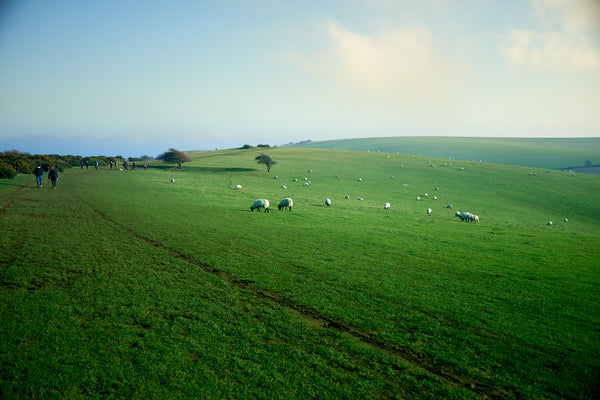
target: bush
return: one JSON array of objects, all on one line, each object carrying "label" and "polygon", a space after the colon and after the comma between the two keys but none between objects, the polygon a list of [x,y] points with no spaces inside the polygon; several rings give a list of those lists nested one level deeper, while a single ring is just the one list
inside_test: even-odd
[{"label": "bush", "polygon": [[0,179],[12,179],[15,177],[16,173],[15,169],[9,165],[5,164],[0,164]]},{"label": "bush", "polygon": [[14,169],[19,172],[25,174],[33,174],[34,170],[34,167],[32,167],[31,163],[28,162],[22,159],[19,159],[15,161],[14,165]]}]

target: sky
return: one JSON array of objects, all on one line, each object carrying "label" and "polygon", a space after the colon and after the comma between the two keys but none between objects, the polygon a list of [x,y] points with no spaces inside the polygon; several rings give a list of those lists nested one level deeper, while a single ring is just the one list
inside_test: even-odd
[{"label": "sky", "polygon": [[173,147],[182,150],[212,150],[262,144],[277,146],[297,141],[392,136],[548,137],[600,137],[600,0],[347,0],[343,1],[227,0],[143,0],[0,0],[0,151],[16,150],[37,154],[155,156]]}]

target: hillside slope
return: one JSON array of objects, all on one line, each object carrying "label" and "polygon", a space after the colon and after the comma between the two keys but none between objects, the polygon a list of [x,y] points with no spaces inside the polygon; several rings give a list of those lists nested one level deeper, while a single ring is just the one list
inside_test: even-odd
[{"label": "hillside slope", "polygon": [[[355,150],[430,156],[449,159],[480,161],[492,163],[554,169],[560,169],[582,167],[587,159],[594,164],[600,164],[600,138],[582,138],[562,139],[540,138],[478,138],[456,137],[382,137],[380,138],[346,139],[302,143],[287,146],[296,147]],[[582,172],[591,173],[590,169]]]}]

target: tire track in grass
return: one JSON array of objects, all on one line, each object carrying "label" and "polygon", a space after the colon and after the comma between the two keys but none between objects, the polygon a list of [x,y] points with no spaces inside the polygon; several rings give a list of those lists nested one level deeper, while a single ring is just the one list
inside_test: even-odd
[{"label": "tire track in grass", "polygon": [[32,185],[33,181],[26,183],[7,193],[0,195],[0,200],[4,201],[3,202],[0,206],[0,211],[4,211],[21,193],[18,193],[21,191],[31,185]]},{"label": "tire track in grass", "polygon": [[457,386],[468,390],[487,399],[513,399],[519,396],[510,389],[468,377],[456,372],[451,367],[438,364],[426,355],[418,353],[411,349],[406,347],[394,345],[375,339],[368,333],[346,324],[341,323],[323,314],[313,307],[297,303],[274,291],[260,287],[250,280],[239,279],[225,271],[214,269],[210,265],[194,259],[183,253],[165,246],[150,238],[143,236],[112,219],[86,202],[87,206],[101,218],[107,222],[129,233],[134,237],[150,245],[164,250],[172,257],[183,260],[235,287],[252,292],[258,298],[272,302],[290,310],[295,314],[300,316],[314,325],[333,330],[353,337],[363,344],[379,350],[384,354],[408,363],[434,375],[442,382],[449,386]]}]

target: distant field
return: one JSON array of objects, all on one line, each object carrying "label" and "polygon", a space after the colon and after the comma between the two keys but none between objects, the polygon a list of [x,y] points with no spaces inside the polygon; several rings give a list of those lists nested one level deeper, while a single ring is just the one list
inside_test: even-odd
[{"label": "distant field", "polygon": [[[503,164],[555,169],[583,167],[586,160],[590,160],[594,164],[600,164],[600,138],[553,139],[549,138],[479,138],[454,137],[383,137],[379,138],[349,139],[311,142],[292,146],[311,148],[338,149],[384,152],[427,156],[431,157],[448,158]],[[599,166],[595,168],[582,171],[588,173],[597,173]]]},{"label": "distant field", "polygon": [[[595,399],[600,391],[600,177],[545,169],[390,153],[296,148],[255,149],[190,152],[192,159],[182,170],[156,163],[146,170],[72,170],[61,174],[57,189],[35,187],[33,175],[0,182],[0,398],[111,398],[420,399]],[[271,200],[271,212],[250,212],[249,206],[259,197]],[[270,173],[253,159],[265,151],[277,162]],[[464,222],[454,216],[457,210],[478,214],[480,224]],[[294,199],[293,211],[277,211],[277,203],[286,196]]]}]

